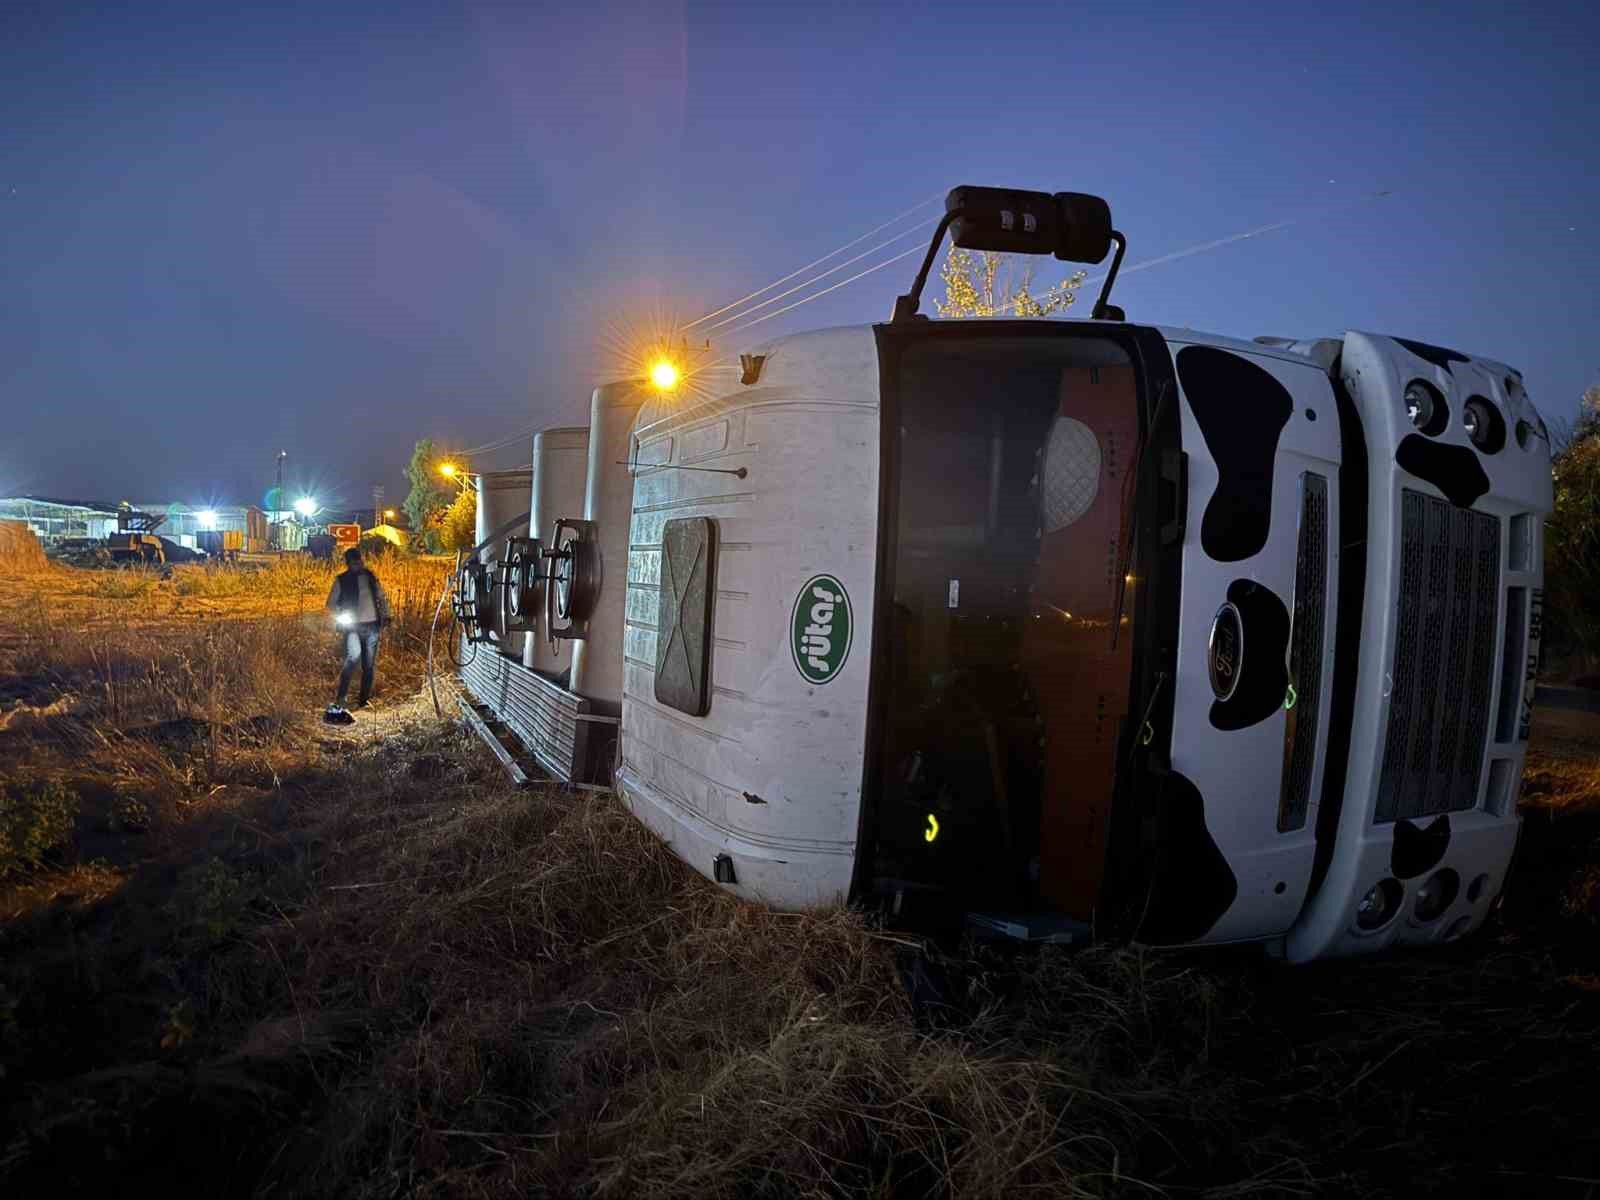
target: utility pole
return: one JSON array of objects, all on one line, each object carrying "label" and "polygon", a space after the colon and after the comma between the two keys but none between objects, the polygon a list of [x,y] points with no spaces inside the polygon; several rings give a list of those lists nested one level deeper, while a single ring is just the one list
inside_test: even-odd
[{"label": "utility pole", "polygon": [[276,489],[274,495],[274,506],[272,522],[272,540],[275,545],[281,540],[280,527],[282,521],[283,477],[283,467],[287,454],[286,450],[280,450],[276,460],[277,480]]}]

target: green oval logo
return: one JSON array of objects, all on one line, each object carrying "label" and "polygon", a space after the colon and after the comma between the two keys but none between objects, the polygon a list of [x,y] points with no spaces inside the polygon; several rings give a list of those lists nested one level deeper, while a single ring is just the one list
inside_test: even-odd
[{"label": "green oval logo", "polygon": [[808,682],[821,685],[833,679],[841,669],[848,655],[853,635],[853,616],[848,595],[842,584],[832,575],[820,574],[808,580],[801,589],[795,601],[791,621],[791,650],[796,667]]}]

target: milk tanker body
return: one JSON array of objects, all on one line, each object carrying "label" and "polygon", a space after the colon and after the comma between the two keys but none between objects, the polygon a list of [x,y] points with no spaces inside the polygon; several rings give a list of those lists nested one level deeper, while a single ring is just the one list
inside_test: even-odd
[{"label": "milk tanker body", "polygon": [[[604,406],[616,450],[589,456],[632,506],[553,531],[544,610],[559,627],[564,607],[614,614],[583,635],[621,648],[609,680],[557,682],[498,655],[466,681],[489,704],[524,685],[566,694],[577,721],[620,722],[620,747],[556,773],[616,786],[628,808],[694,867],[739,895],[787,909],[880,898],[900,918],[956,914],[1026,937],[1113,936],[1166,945],[1258,941],[1296,961],[1458,938],[1481,923],[1502,886],[1514,845],[1540,624],[1543,520],[1551,506],[1548,434],[1512,368],[1382,334],[1247,342],[1126,322],[1102,292],[1091,321],[925,320],[914,312],[943,227],[893,322],[788,336],[743,357],[740,382],[688,395],[617,384],[596,393],[594,447]],[[959,245],[1097,261],[1124,244],[1093,197],[956,189],[946,219]],[[546,734],[537,722],[511,723],[534,749]]]}]

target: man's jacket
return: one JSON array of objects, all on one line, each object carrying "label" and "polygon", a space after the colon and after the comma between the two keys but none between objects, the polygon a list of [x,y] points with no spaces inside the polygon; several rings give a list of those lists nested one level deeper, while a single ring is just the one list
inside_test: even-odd
[{"label": "man's jacket", "polygon": [[386,623],[392,619],[390,603],[377,578],[370,570],[362,567],[348,569],[335,577],[325,608],[331,613],[350,612],[356,624]]}]

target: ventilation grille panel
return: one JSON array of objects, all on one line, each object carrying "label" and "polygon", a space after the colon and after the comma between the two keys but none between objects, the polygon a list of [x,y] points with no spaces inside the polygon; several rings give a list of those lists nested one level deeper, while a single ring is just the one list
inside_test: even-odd
[{"label": "ventilation grille panel", "polygon": [[1390,707],[1376,815],[1381,823],[1473,808],[1486,740],[1495,662],[1493,652],[1499,625],[1500,519],[1477,513],[1408,489],[1401,493],[1400,577]]}]

